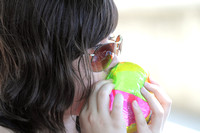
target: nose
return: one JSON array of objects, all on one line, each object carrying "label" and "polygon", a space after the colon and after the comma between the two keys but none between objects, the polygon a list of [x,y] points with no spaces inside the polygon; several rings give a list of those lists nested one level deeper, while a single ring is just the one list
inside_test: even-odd
[{"label": "nose", "polygon": [[107,73],[109,73],[111,69],[115,66],[120,62],[117,55],[115,55],[111,63],[104,71]]}]

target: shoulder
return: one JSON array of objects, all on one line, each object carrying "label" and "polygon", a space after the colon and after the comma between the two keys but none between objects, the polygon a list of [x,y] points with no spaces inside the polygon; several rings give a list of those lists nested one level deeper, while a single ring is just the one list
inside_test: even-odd
[{"label": "shoulder", "polygon": [[13,131],[7,128],[0,126],[0,133],[15,133]]}]

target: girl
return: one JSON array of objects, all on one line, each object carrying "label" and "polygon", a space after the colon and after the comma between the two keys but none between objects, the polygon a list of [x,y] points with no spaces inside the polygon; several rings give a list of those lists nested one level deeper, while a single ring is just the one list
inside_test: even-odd
[{"label": "girl", "polygon": [[[120,94],[116,96],[112,112],[108,111],[109,95],[114,86],[110,80],[104,80],[109,70],[118,63],[117,55],[122,46],[122,40],[120,35],[115,40],[111,34],[117,26],[118,18],[117,8],[112,0],[0,0],[0,123],[1,127],[0,130],[8,132],[31,133],[65,133],[63,132],[74,133],[79,129],[84,133],[125,133],[126,129],[122,113],[122,108],[123,98]],[[144,96],[147,100],[152,110],[152,114],[151,125],[147,125],[136,102],[133,102],[133,108],[136,118],[138,133],[157,133],[161,132],[164,124],[170,112],[171,102],[170,98],[166,95],[155,81],[150,80],[150,83],[145,83],[145,88],[141,89]],[[154,93],[155,97],[150,94],[146,89]]]}]

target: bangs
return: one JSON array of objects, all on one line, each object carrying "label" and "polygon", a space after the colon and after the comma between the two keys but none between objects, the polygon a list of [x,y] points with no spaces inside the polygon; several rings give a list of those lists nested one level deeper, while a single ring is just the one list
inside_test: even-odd
[{"label": "bangs", "polygon": [[[78,100],[87,99],[92,89],[92,83],[94,78],[92,72],[90,61],[89,57],[88,52],[87,50],[94,47],[95,46],[101,41],[110,35],[116,29],[118,22],[118,11],[116,6],[113,0],[92,0],[88,1],[82,1],[82,3],[78,3],[81,5],[77,5],[79,10],[78,21],[79,22],[78,33],[75,39],[79,41],[78,42],[75,48],[76,49],[81,51],[75,53],[81,53],[75,57],[80,57],[79,59],[79,63],[78,68],[80,68],[80,62],[84,62],[84,65],[82,66],[86,73],[83,76],[79,70],[79,75],[77,75],[78,81],[82,84],[83,88],[79,90],[78,90],[80,94],[82,94],[81,98]],[[78,78],[79,77],[86,77],[88,82],[87,84],[84,84],[81,79],[82,78]],[[83,57],[84,54],[84,59]]]},{"label": "bangs", "polygon": [[110,8],[111,10],[110,14],[111,12],[110,18],[111,16],[111,25],[112,23],[111,28],[111,32],[110,30],[111,33],[114,32],[117,26],[118,22],[118,11],[116,6],[114,2],[112,0],[110,6],[112,7]]},{"label": "bangs", "polygon": [[105,34],[103,35],[100,34],[101,38],[99,38],[99,41],[101,41],[107,37],[112,33],[114,32],[117,26],[118,22],[118,11],[116,6],[114,2],[112,1],[114,0],[104,0],[104,4],[102,5],[104,5],[101,10],[101,14],[102,13],[104,17],[102,18],[100,17],[98,21],[103,24],[102,25],[100,28],[100,33],[103,33]]},{"label": "bangs", "polygon": [[115,4],[112,0],[108,0],[110,1],[106,3],[108,4],[104,6],[106,7],[103,9],[105,12],[105,16],[104,20],[103,24],[104,23],[106,28],[102,29],[102,31],[107,30],[107,33],[105,37],[107,37],[110,33],[114,32],[115,28],[116,29],[118,22],[118,12],[117,8]]},{"label": "bangs", "polygon": [[107,37],[116,29],[118,22],[118,11],[116,6],[113,0],[96,0],[96,1],[81,3],[86,5],[83,5],[79,6],[84,8],[85,9],[80,9],[80,13],[79,20],[80,24],[79,28],[82,30],[79,33],[78,37],[80,37],[82,48],[80,49],[86,49],[94,47],[95,45]]}]

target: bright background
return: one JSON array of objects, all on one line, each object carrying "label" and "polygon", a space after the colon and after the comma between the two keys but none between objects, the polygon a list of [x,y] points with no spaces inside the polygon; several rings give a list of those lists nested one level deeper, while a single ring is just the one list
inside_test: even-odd
[{"label": "bright background", "polygon": [[124,38],[123,49],[121,56],[121,61],[129,61],[137,63],[146,69],[154,79],[158,81],[172,99],[173,103],[172,110],[169,119],[166,124],[164,132],[167,133],[175,133],[179,132],[184,133],[195,133],[200,132],[200,65],[200,0],[128,0],[114,0],[119,10],[119,23],[116,32],[121,34]]}]

